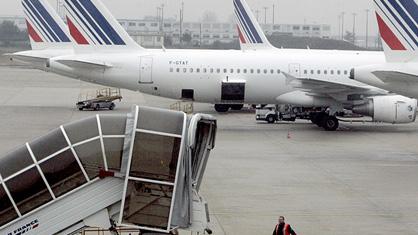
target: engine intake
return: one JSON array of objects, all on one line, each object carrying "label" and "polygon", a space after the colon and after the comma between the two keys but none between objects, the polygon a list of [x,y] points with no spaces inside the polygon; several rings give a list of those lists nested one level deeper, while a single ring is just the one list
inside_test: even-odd
[{"label": "engine intake", "polygon": [[417,112],[417,100],[398,95],[391,96],[379,96],[371,97],[367,103],[353,107],[353,112],[359,114],[372,117],[374,121],[380,122],[393,123],[410,123],[415,121]]}]

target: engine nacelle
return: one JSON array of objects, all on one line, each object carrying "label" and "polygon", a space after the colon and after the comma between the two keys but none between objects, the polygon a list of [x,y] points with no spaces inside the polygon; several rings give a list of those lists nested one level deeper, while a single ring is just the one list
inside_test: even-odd
[{"label": "engine nacelle", "polygon": [[391,96],[379,96],[371,97],[367,103],[353,107],[353,112],[359,114],[372,117],[374,121],[380,122],[393,123],[410,123],[415,121],[417,112],[417,100],[398,95]]}]

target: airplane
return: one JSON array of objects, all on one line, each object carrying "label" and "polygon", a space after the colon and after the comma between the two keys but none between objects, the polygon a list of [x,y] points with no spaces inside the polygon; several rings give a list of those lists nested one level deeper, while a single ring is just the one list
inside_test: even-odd
[{"label": "airplane", "polygon": [[[89,82],[137,91],[148,94],[175,99],[184,99],[215,104],[215,109],[220,112],[226,112],[231,108],[240,109],[243,104],[262,104],[279,103],[310,107],[327,107],[328,111],[315,116],[315,122],[327,130],[337,130],[338,122],[335,114],[346,107],[356,112],[369,114],[375,121],[394,123],[409,123],[415,121],[417,100],[395,95],[388,96],[388,91],[364,85],[348,79],[350,68],[385,60],[382,52],[333,51],[317,50],[278,49],[272,47],[266,39],[247,4],[242,0],[234,0],[234,8],[239,20],[240,39],[249,44],[242,50],[149,50],[138,45],[127,33],[99,0],[64,0],[69,30],[75,44],[73,53],[49,58],[45,66],[52,72]],[[339,84],[326,82],[332,80],[338,80]]]},{"label": "airplane", "polygon": [[381,37],[386,58],[386,63],[377,63],[367,66],[357,67],[353,69],[351,78],[361,82],[413,98],[418,98],[418,8],[417,1],[411,0],[396,1],[388,0],[374,0],[376,15]]},{"label": "airplane", "polygon": [[25,16],[26,24],[32,50],[24,51],[11,54],[6,54],[11,60],[15,60],[23,63],[30,64],[36,68],[47,71],[47,66],[45,66],[50,58],[62,55],[73,54],[73,50],[72,39],[69,33],[68,28],[53,8],[46,0],[22,0],[21,2]]}]

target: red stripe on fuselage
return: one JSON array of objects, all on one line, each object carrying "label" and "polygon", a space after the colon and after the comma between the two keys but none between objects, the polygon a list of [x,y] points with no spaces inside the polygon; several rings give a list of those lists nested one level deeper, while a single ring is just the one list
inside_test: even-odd
[{"label": "red stripe on fuselage", "polygon": [[34,42],[43,42],[43,40],[42,39],[34,29],[30,23],[26,20],[27,28],[29,36],[31,37]]},{"label": "red stripe on fuselage", "polygon": [[242,44],[243,42],[245,45],[246,41],[238,25],[237,24],[238,35],[239,33],[239,38]]},{"label": "red stripe on fuselage", "polygon": [[380,32],[382,38],[386,43],[392,50],[406,50],[406,49],[398,38],[394,33],[384,21],[376,11],[376,13],[377,19]]},{"label": "red stripe on fuselage", "polygon": [[71,35],[76,42],[81,45],[88,45],[89,43],[76,27],[68,17],[67,18],[67,22],[70,32]]}]

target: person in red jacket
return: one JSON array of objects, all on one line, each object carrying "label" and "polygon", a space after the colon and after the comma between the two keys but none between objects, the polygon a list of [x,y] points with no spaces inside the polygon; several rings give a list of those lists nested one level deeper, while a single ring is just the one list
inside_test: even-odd
[{"label": "person in red jacket", "polygon": [[290,224],[285,223],[285,218],[284,216],[280,216],[278,222],[278,224],[276,225],[272,235],[297,235],[295,231],[291,228]]}]

